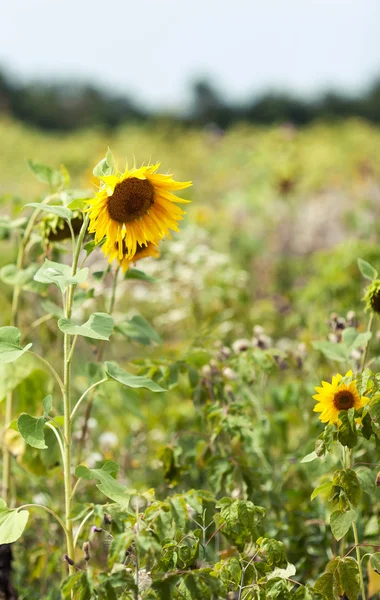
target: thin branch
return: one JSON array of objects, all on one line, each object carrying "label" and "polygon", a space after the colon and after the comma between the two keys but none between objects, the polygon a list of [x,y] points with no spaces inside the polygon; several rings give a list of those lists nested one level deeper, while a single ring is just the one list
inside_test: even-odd
[{"label": "thin branch", "polygon": [[77,402],[73,409],[71,413],[70,419],[72,420],[76,413],[79,408],[80,405],[88,393],[96,387],[105,382],[108,381],[108,377],[106,377],[96,382],[89,387],[82,395]]}]

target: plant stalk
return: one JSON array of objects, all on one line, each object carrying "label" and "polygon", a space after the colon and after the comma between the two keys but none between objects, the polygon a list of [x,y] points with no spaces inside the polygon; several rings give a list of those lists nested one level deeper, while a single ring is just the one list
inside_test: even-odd
[{"label": "plant stalk", "polygon": [[[93,388],[90,395],[89,395],[84,416],[84,420],[81,435],[78,446],[78,451],[77,458],[78,464],[80,464],[82,457],[88,429],[88,422],[90,418],[95,394],[95,388],[93,385]],[[116,293],[118,277],[120,270],[120,265],[115,270],[113,278],[113,282],[112,289],[108,314],[112,315],[115,303],[116,297]],[[103,356],[105,343],[103,341],[99,346],[97,356],[97,361],[100,362]]]},{"label": "plant stalk", "polygon": [[[64,334],[64,367],[63,390],[64,414],[64,461],[63,465],[64,477],[65,515],[65,521],[67,545],[67,554],[70,559],[74,561],[74,542],[73,529],[71,517],[72,501],[72,479],[71,475],[72,457],[71,451],[72,442],[71,435],[72,431],[71,408],[71,363],[73,354],[72,350],[76,340],[70,343],[71,336],[68,334]],[[79,256],[88,224],[88,216],[86,216],[83,222],[78,238],[73,257],[72,270],[72,276],[74,277],[77,271]],[[72,312],[75,284],[69,287],[67,294],[66,301],[65,314],[66,318],[71,318]],[[74,574],[74,566],[69,564],[69,573]]]}]

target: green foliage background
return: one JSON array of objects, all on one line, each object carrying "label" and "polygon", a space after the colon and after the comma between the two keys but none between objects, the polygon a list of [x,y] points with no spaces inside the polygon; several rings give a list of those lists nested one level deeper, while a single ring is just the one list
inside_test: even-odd
[{"label": "green foliage background", "polygon": [[[162,259],[143,261],[138,265],[153,281],[124,280],[118,289],[115,315],[122,322],[138,313],[152,324],[162,340],[131,339],[121,331],[106,356],[124,366],[130,362],[169,391],[163,394],[121,389],[110,382],[97,393],[85,455],[89,468],[99,468],[105,459],[118,462],[121,481],[150,498],[144,521],[149,524],[155,509],[159,515],[152,529],[140,536],[141,553],[148,566],[159,563],[162,570],[201,568],[198,535],[186,512],[186,504],[193,506],[213,535],[219,522],[211,522],[215,509],[225,519],[223,535],[214,537],[203,557],[205,563],[232,557],[230,563],[214,567],[227,582],[240,577],[232,558],[258,535],[283,542],[289,562],[295,565],[297,581],[313,583],[339,548],[328,527],[326,505],[309,498],[315,486],[324,482],[324,473],[335,466],[335,457],[304,464],[299,461],[314,449],[314,441],[323,428],[313,412],[313,387],[331,376],[331,364],[312,345],[313,340],[328,340],[330,315],[355,311],[359,333],[367,327],[362,302],[364,284],[356,263],[358,255],[379,269],[380,145],[380,130],[364,122],[353,120],[334,126],[321,123],[298,131],[289,125],[268,129],[239,126],[222,133],[212,129],[189,131],[162,125],[129,126],[115,131],[110,138],[100,130],[53,136],[34,131],[10,121],[1,121],[0,197],[2,213],[19,218],[21,205],[41,199],[41,187],[26,167],[27,158],[69,169],[73,185],[92,195],[92,166],[103,156],[107,146],[130,163],[161,160],[163,172],[173,172],[178,180],[193,179],[194,185],[185,195],[192,200],[181,232],[162,244]],[[21,542],[14,546],[17,584],[23,598],[57,598],[63,555],[55,525],[36,511]],[[60,500],[53,478],[60,478],[57,452],[16,449],[17,504],[28,495],[59,510]],[[12,369],[1,367],[0,396],[10,387],[16,389],[17,412],[39,413],[42,399],[50,392],[50,383],[33,358],[24,357]],[[31,330],[29,324],[49,313],[33,292],[25,292],[20,320],[39,350],[48,347],[51,363],[58,361],[60,347],[58,332],[48,321]],[[212,598],[210,573],[206,570],[181,581],[156,583],[154,598],[166,598],[176,587],[180,598]],[[377,519],[378,493],[373,481],[376,474],[367,469],[371,483],[363,497],[362,538],[375,539],[379,533]],[[86,364],[93,359],[94,347],[83,338],[74,371],[74,386],[83,392]],[[136,523],[126,514],[126,530],[115,513],[110,563],[118,562],[117,539],[124,546]],[[89,479],[80,491],[81,501],[95,504],[94,524],[101,525],[103,496]],[[110,292],[110,281],[93,277],[89,284],[96,301],[96,310],[103,311]],[[273,580],[265,595],[246,596],[254,598],[293,598],[291,587]],[[280,547],[273,548],[266,542],[264,555],[270,568],[287,566]],[[0,251],[4,265],[15,261],[15,250],[4,228],[1,232]],[[12,288],[1,282],[2,326],[8,323]],[[102,271],[107,264],[99,251],[92,256],[92,272]],[[363,461],[376,463],[375,452],[364,445],[360,450]],[[245,515],[235,518],[231,503],[245,500]],[[95,300],[84,297],[82,311],[85,318],[94,310]],[[249,349],[239,353],[236,341],[247,338]],[[184,551],[178,531],[186,532],[190,540]],[[375,330],[372,352],[375,357],[380,345]],[[340,373],[351,364],[332,363]],[[118,585],[116,581],[102,583],[104,590]],[[348,562],[336,566],[337,571],[351,568]],[[191,489],[204,490],[204,496],[191,495]],[[64,257],[64,245],[54,251]],[[264,520],[256,507],[267,510]],[[98,561],[104,561],[100,544]]]}]

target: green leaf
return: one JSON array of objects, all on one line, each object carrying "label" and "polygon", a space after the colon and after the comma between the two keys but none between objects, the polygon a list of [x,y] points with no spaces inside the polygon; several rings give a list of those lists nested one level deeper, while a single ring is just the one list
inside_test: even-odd
[{"label": "green leaf", "polygon": [[78,465],[75,471],[75,476],[90,480],[96,479],[99,482],[97,488],[106,496],[115,502],[119,503],[124,509],[129,509],[129,503],[131,496],[136,493],[134,490],[130,490],[119,483],[111,476],[118,471],[118,464],[112,461],[107,461],[102,467],[101,469],[89,469],[83,465]]},{"label": "green leaf", "polygon": [[35,448],[40,449],[45,449],[48,447],[45,443],[44,428],[46,420],[45,417],[41,417],[37,418],[31,416],[24,412],[17,420],[18,429],[21,435],[27,444]]},{"label": "green leaf", "polygon": [[378,276],[378,271],[367,262],[360,258],[357,259],[359,269],[364,278],[371,280],[375,280]]},{"label": "green leaf", "polygon": [[359,570],[357,561],[350,557],[346,557],[339,561],[338,568],[338,573],[340,578],[340,582],[342,590],[346,595],[349,600],[357,600],[359,595],[360,589],[360,583]]},{"label": "green leaf", "polygon": [[352,408],[348,410],[343,410],[339,412],[338,416],[341,423],[338,428],[338,439],[343,446],[347,446],[349,448],[353,448],[357,443],[358,438],[355,420],[355,410],[356,409]]},{"label": "green leaf", "polygon": [[134,279],[141,280],[149,282],[153,282],[152,283],[157,281],[156,279],[144,273],[143,271],[136,269],[131,268],[127,270],[125,277],[125,279]]},{"label": "green leaf", "polygon": [[87,205],[89,200],[93,199],[88,197],[84,197],[82,198],[77,198],[71,201],[67,206],[67,208],[73,211],[78,210],[82,211]]},{"label": "green leaf", "polygon": [[285,545],[281,542],[274,539],[266,538],[262,538],[258,543],[260,550],[260,554],[264,555],[269,566],[274,567],[285,568],[288,563],[286,558]]},{"label": "green leaf", "polygon": [[325,495],[329,495],[331,493],[332,487],[333,486],[332,482],[329,481],[322,484],[314,489],[311,495],[311,500],[315,499],[319,494]]},{"label": "green leaf", "polygon": [[163,343],[160,337],[157,333],[145,319],[139,315],[135,315],[132,319],[124,323],[119,324],[116,329],[125,336],[133,340],[141,343],[145,345],[150,345],[152,341],[158,344]]},{"label": "green leaf", "polygon": [[358,333],[356,329],[352,327],[347,327],[349,328],[344,329],[342,335],[342,340],[344,344],[348,347],[351,347],[352,345],[355,341],[358,336]]},{"label": "green leaf", "polygon": [[93,175],[99,178],[103,176],[107,176],[112,174],[113,173],[113,169],[112,165],[109,165],[107,161],[107,157],[105,157],[94,167],[93,171]]},{"label": "green leaf", "polygon": [[121,368],[117,365],[110,362],[105,363],[106,372],[111,378],[128,387],[135,388],[144,388],[148,389],[153,392],[162,392],[167,391],[161,387],[157,384],[144,376],[137,376],[130,373]]},{"label": "green leaf", "polygon": [[322,352],[326,358],[340,362],[347,361],[349,356],[349,352],[347,347],[343,344],[334,343],[327,341],[317,341],[312,343],[312,347]]},{"label": "green leaf", "polygon": [[370,560],[371,567],[379,574],[380,574],[380,553],[375,553],[371,555]]},{"label": "green leaf", "polygon": [[20,511],[9,509],[5,503],[4,500],[0,499],[0,544],[11,544],[21,537],[27,523],[29,516],[29,512],[26,510],[20,510]]},{"label": "green leaf", "polygon": [[49,185],[54,188],[57,188],[64,184],[64,178],[61,172],[50,167],[46,165],[32,160],[28,160],[27,164],[38,180]]},{"label": "green leaf", "polygon": [[364,332],[359,334],[358,334],[356,338],[350,348],[350,350],[357,348],[365,347],[367,343],[371,340],[372,336],[372,332]]},{"label": "green leaf", "polygon": [[368,411],[372,420],[378,422],[376,423],[380,423],[380,395],[378,392],[371,400],[369,404],[368,405]]},{"label": "green leaf", "polygon": [[350,528],[352,524],[356,517],[356,511],[352,509],[346,512],[340,511],[334,511],[330,516],[330,526],[333,534],[336,540],[338,541],[344,537]]},{"label": "green leaf", "polygon": [[59,329],[63,332],[70,335],[79,335],[93,339],[105,340],[109,340],[109,338],[112,333],[114,326],[114,322],[111,316],[106,313],[93,313],[90,317],[87,322],[82,325],[78,325],[71,319],[63,318],[59,319],[58,324]]},{"label": "green leaf", "polygon": [[319,458],[315,451],[314,451],[303,457],[303,459],[299,462],[302,464],[312,462],[317,459]]},{"label": "green leaf", "polygon": [[54,284],[64,293],[67,287],[71,285],[83,284],[86,280],[88,275],[88,268],[85,268],[78,271],[74,277],[72,275],[72,268],[66,265],[45,259],[44,263],[37,272],[34,277],[34,280],[41,283]]},{"label": "green leaf", "polygon": [[23,207],[32,207],[37,208],[42,211],[47,213],[52,214],[64,219],[69,220],[73,219],[73,212],[68,208],[61,206],[51,205],[40,203],[28,203]]},{"label": "green leaf", "polygon": [[0,364],[4,364],[12,362],[16,360],[31,348],[32,344],[27,344],[23,349],[20,345],[21,334],[17,327],[6,326],[0,328]]},{"label": "green leaf", "polygon": [[107,148],[106,157],[105,156],[107,163],[112,170],[112,172],[115,172],[116,168],[116,162],[112,152],[109,147]]},{"label": "green leaf", "polygon": [[47,395],[43,400],[43,404],[44,412],[45,416],[49,414],[49,413],[52,409],[53,404],[51,395]]},{"label": "green leaf", "polygon": [[29,265],[26,269],[20,269],[14,264],[9,264],[2,267],[0,271],[0,277],[2,281],[8,285],[14,286],[16,285],[21,287],[33,280],[33,278],[38,268],[39,267],[33,264]]},{"label": "green leaf", "polygon": [[313,590],[322,594],[328,600],[337,600],[337,596],[334,592],[334,575],[331,573],[325,573],[318,578],[314,586]]}]

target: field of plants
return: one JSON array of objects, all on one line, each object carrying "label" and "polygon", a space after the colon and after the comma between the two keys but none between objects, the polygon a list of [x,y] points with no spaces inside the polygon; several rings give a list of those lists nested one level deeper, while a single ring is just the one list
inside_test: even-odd
[{"label": "field of plants", "polygon": [[0,502],[0,598],[24,600],[172,600],[362,600],[380,597],[380,325],[380,130],[364,121],[352,120],[336,125],[318,123],[299,130],[289,124],[263,129],[241,124],[225,132],[211,126],[201,130],[176,128],[165,124],[126,126],[109,135],[94,129],[69,135],[43,134],[11,121],[0,121],[1,156],[0,167],[0,381],[2,444],[2,492]]}]

